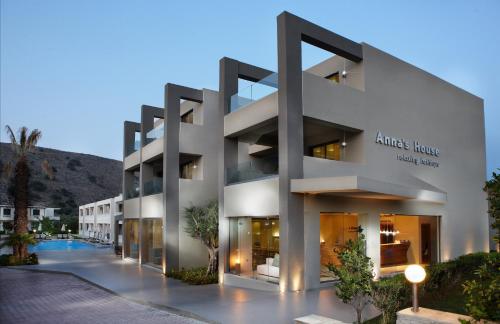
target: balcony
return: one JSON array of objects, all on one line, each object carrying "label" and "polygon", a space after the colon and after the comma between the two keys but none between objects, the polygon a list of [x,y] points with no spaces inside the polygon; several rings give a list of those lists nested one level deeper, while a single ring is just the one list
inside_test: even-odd
[{"label": "balcony", "polygon": [[144,183],[143,188],[143,195],[146,196],[155,194],[163,192],[163,179],[158,177]]},{"label": "balcony", "polygon": [[253,181],[259,179],[271,177],[278,175],[278,156],[267,156],[269,157],[257,158],[239,164],[233,167],[226,169],[226,184],[228,185],[237,183]]},{"label": "balcony", "polygon": [[139,150],[140,146],[140,141],[141,140],[137,139],[133,142],[133,145],[129,145],[126,150],[126,156],[130,155],[135,152]]},{"label": "balcony", "polygon": [[130,199],[139,197],[140,191],[140,190],[139,186],[134,186],[134,187],[127,190],[125,195],[126,199]]},{"label": "balcony", "polygon": [[278,73],[272,73],[266,77],[242,89],[237,93],[232,96],[230,102],[230,112],[233,112],[272,93],[277,91],[278,87]]},{"label": "balcony", "polygon": [[156,140],[157,139],[162,138],[164,135],[164,123],[162,123],[146,133],[146,141],[145,145],[146,145]]}]

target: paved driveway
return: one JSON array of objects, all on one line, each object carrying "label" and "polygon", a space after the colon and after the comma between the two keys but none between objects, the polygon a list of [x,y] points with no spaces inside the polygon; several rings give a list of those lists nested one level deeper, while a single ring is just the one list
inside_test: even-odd
[{"label": "paved driveway", "polygon": [[[33,269],[41,269],[71,272],[96,284],[110,290],[128,299],[175,308],[183,312],[195,314],[207,320],[223,323],[247,323],[251,324],[278,323],[292,323],[294,318],[313,313],[334,318],[351,324],[356,319],[353,309],[348,305],[343,304],[335,295],[332,288],[296,293],[287,293],[269,292],[215,285],[197,286],[189,286],[177,280],[169,279],[156,270],[138,266],[134,263],[123,261],[107,250],[84,250],[68,252],[40,252],[39,256],[41,264],[36,266],[27,266]],[[369,307],[365,314],[367,318],[372,317],[378,313],[373,307]]]},{"label": "paved driveway", "polygon": [[79,279],[71,275],[50,273],[35,272],[15,269],[0,268],[0,323],[21,323],[25,324],[32,323],[93,323],[151,323],[194,324],[203,322],[177,315],[167,311],[132,302]]}]

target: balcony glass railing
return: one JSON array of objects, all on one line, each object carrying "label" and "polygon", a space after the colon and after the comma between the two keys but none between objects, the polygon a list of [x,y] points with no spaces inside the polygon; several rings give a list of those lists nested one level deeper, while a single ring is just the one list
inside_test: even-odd
[{"label": "balcony glass railing", "polygon": [[234,167],[228,168],[226,170],[226,182],[228,185],[240,182],[244,182],[251,181],[272,176],[278,175],[278,156],[269,156],[271,157],[258,158],[245,162],[241,163]]},{"label": "balcony glass railing", "polygon": [[164,136],[164,124],[161,124],[146,133],[146,145],[154,141],[155,140]]},{"label": "balcony glass railing", "polygon": [[163,183],[162,178],[155,178],[151,180],[144,183],[143,188],[143,194],[144,196],[156,194],[163,192]]},{"label": "balcony glass railing", "polygon": [[126,156],[127,156],[139,150],[140,146],[140,139],[136,139],[133,143],[133,144],[128,146],[126,150]]},{"label": "balcony glass railing", "polygon": [[242,89],[231,97],[230,106],[230,111],[233,112],[276,91],[278,88],[278,73],[273,73],[268,76],[254,83],[247,87]]},{"label": "balcony glass railing", "polygon": [[140,191],[138,186],[135,187],[130,189],[126,192],[126,199],[130,199],[134,198],[139,197]]}]

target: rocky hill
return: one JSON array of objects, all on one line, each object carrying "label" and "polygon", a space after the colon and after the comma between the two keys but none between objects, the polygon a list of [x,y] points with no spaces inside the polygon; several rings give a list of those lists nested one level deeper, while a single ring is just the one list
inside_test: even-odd
[{"label": "rocky hill", "polygon": [[[79,205],[116,196],[122,192],[122,162],[92,155],[69,152],[40,147],[28,156],[31,171],[30,192],[30,205],[62,208],[61,215],[77,215]],[[0,169],[2,173],[0,179],[0,204],[12,204],[12,199],[9,193],[10,184],[4,168],[8,161],[13,161],[14,153],[10,144],[6,143],[0,143]],[[43,172],[44,161],[48,162],[47,172]]]}]

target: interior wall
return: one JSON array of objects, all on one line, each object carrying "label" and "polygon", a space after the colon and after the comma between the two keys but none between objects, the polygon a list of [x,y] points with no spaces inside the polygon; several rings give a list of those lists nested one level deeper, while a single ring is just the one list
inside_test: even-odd
[{"label": "interior wall", "polygon": [[418,216],[401,216],[392,216],[395,230],[399,230],[401,232],[395,236],[395,240],[406,240],[410,241],[410,246],[407,253],[408,261],[411,264],[416,263],[420,263],[420,224]]}]

